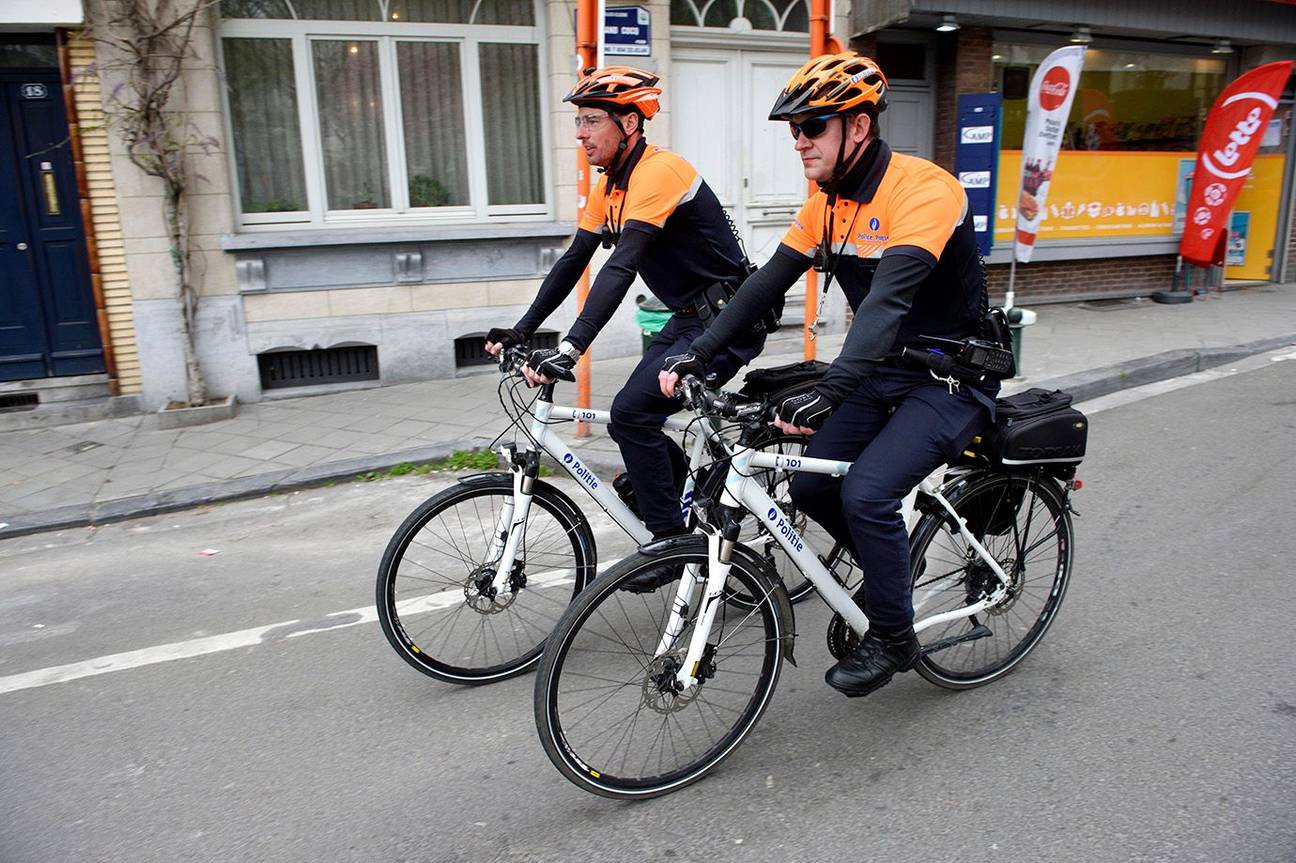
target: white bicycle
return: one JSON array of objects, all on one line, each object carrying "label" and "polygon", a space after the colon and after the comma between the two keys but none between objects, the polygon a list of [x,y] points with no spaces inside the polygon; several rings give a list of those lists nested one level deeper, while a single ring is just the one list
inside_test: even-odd
[{"label": "white bicycle", "polygon": [[[540,388],[530,405],[521,396],[521,379],[516,375],[525,355],[515,349],[502,357],[501,401],[526,440],[521,447],[509,441],[499,448],[508,470],[468,476],[422,503],[406,518],[390,540],[379,567],[376,588],[377,615],[388,642],[409,665],[438,680],[462,684],[485,684],[524,673],[539,661],[545,640],[567,605],[595,576],[599,558],[590,522],[569,495],[540,477],[541,453],[548,454],[602,510],[638,544],[652,541],[651,532],[609,483],[567,446],[556,426],[577,421],[607,425],[610,413],[553,404],[554,383]],[[765,562],[788,573],[787,591],[793,599],[808,596],[814,588],[786,558],[769,535],[753,532],[746,540],[768,558]],[[699,476],[705,476],[710,457],[706,435],[692,435],[688,475],[681,492],[680,505],[687,518],[692,511]],[[752,444],[773,457],[799,456],[806,439],[768,431]],[[763,490],[789,507],[785,475],[765,470]],[[692,417],[668,416],[665,429],[687,433]],[[835,560],[846,583],[855,575],[845,562],[850,558],[838,550]],[[819,530],[794,513],[790,516],[800,530]]]},{"label": "white bicycle", "polygon": [[[608,570],[574,599],[550,636],[536,679],[533,708],[542,745],[554,765],[573,783],[596,794],[616,798],[647,798],[673,791],[698,780],[726,759],[752,730],[772,698],[783,660],[793,661],[795,626],[786,590],[765,557],[738,542],[741,523],[748,515],[763,524],[836,613],[826,633],[831,654],[839,658],[852,650],[869,625],[864,613],[782,508],[753,478],[769,470],[845,475],[852,463],[760,452],[746,445],[764,428],[768,406],[704,392],[694,379],[685,379],[707,443],[730,463],[727,472],[715,472],[697,497],[713,501],[699,517],[699,533],[649,544]],[[924,647],[917,672],[936,685],[962,690],[992,682],[1012,670],[1038,643],[1054,619],[1071,575],[1073,533],[1069,497],[1074,485],[1074,465],[1007,467],[975,457],[948,470],[943,485],[930,477],[920,485],[910,564],[917,631]],[[684,576],[648,595],[623,592],[625,581],[664,563],[683,565]],[[745,435],[732,447],[716,430],[721,419],[745,420]]]}]

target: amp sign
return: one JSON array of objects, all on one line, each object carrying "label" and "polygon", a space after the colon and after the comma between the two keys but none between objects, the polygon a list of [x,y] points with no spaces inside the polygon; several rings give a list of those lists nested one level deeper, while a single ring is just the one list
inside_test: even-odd
[{"label": "amp sign", "polygon": [[979,248],[983,254],[988,254],[992,243],[999,147],[999,130],[1002,99],[999,93],[961,95],[958,99],[958,117],[959,133],[955,156],[956,174],[967,195]]}]

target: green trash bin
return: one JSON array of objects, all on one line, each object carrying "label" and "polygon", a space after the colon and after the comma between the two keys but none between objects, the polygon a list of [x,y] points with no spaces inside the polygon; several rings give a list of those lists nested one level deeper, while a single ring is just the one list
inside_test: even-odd
[{"label": "green trash bin", "polygon": [[665,326],[672,316],[672,311],[653,295],[637,295],[636,300],[637,307],[634,314],[636,325],[641,329],[642,345],[642,352],[646,352],[652,340]]}]

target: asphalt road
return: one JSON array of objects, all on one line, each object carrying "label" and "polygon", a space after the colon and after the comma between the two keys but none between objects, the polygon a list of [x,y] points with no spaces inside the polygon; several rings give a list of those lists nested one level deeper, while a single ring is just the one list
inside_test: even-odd
[{"label": "asphalt road", "polygon": [[[910,673],[866,699],[847,700],[823,685],[825,609],[817,600],[798,607],[798,667],[786,667],[771,708],[747,743],[709,779],[658,801],[622,804],[591,796],[564,781],[543,755],[532,723],[530,676],[482,688],[457,688],[424,678],[395,657],[371,617],[373,577],[387,537],[408,511],[447,480],[412,478],[315,490],[101,527],[0,542],[0,862],[32,861],[660,861],[909,860],[936,861],[1296,861],[1296,589],[1291,572],[1296,553],[1296,362],[1267,358],[1244,373],[1204,375],[1199,383],[1126,403],[1124,394],[1093,415],[1089,457],[1081,469],[1075,577],[1056,624],[1040,647],[1012,675],[988,687],[959,694],[935,688]],[[604,524],[598,538],[605,558],[630,547]]]}]

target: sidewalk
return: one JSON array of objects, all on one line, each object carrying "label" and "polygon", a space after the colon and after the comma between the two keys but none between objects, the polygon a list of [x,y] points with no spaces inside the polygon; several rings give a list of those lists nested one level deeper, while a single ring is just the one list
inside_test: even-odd
[{"label": "sidewalk", "polygon": [[[191,429],[160,431],[152,414],[34,430],[0,432],[0,538],[51,529],[98,523],[351,477],[404,462],[424,462],[488,444],[505,425],[496,394],[498,375],[489,371],[459,378],[241,405],[236,418]],[[1082,399],[1190,372],[1296,342],[1296,284],[1246,288],[1195,300],[1192,304],[1163,306],[1145,300],[1039,306],[1039,323],[1024,330],[1023,377],[1009,383],[1006,392],[1037,385],[1060,386]],[[592,375],[593,407],[605,408],[637,358],[594,361]],[[592,437],[577,443],[583,459],[602,469],[619,464],[617,449],[599,426]],[[771,365],[801,359],[800,331],[795,329],[776,335],[757,364]],[[830,360],[840,348],[841,336],[820,341],[819,359]],[[559,388],[559,400],[574,405],[574,388]]]}]

